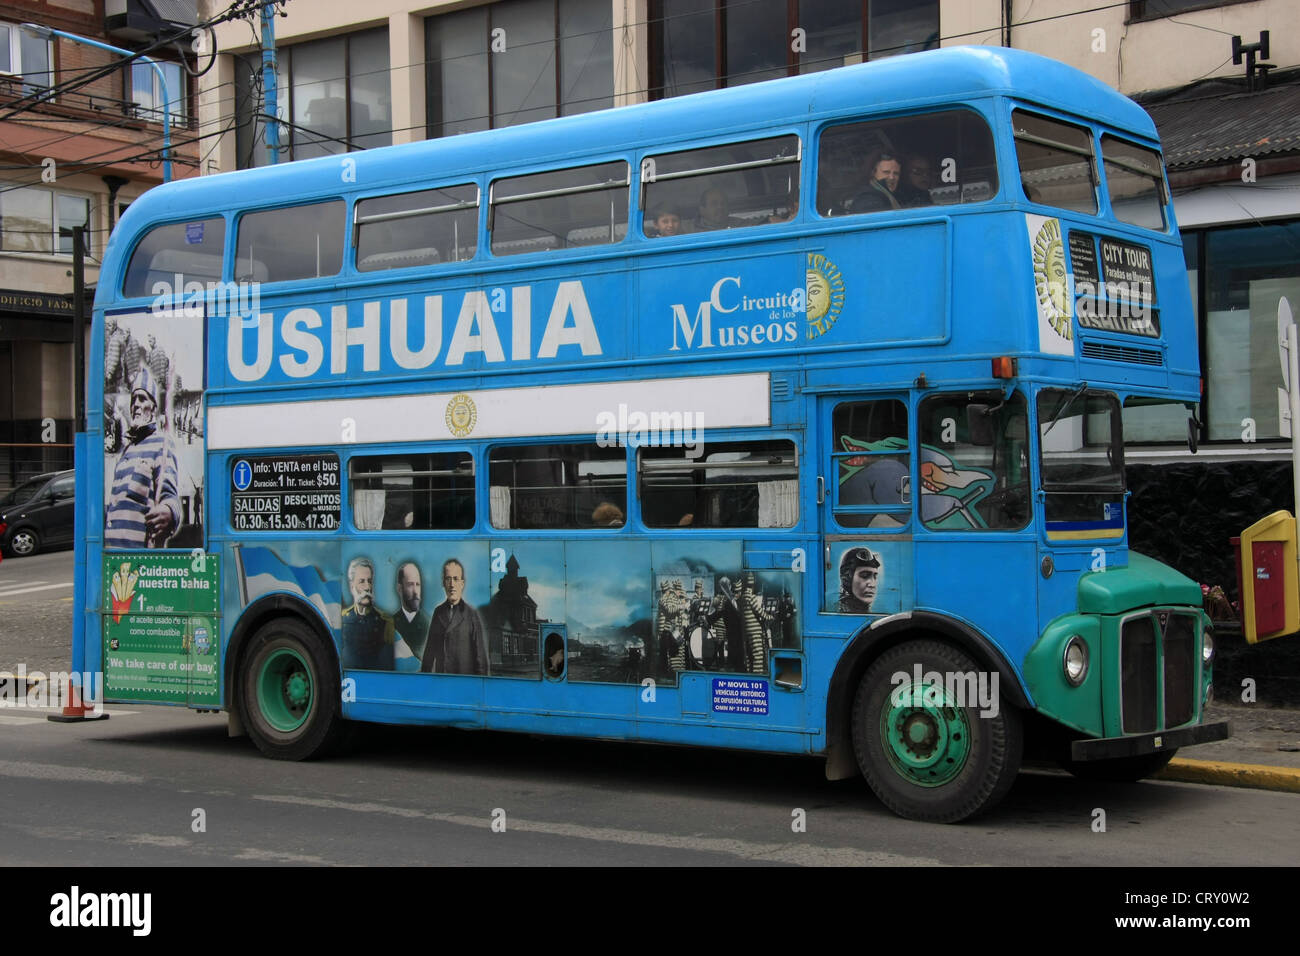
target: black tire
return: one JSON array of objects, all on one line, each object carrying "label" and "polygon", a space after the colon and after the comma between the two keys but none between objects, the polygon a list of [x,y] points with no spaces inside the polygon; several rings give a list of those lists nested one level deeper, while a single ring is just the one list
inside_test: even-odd
[{"label": "black tire", "polygon": [[1166,766],[1176,754],[1178,747],[1168,750],[1133,756],[1100,760],[1078,761],[1067,758],[1059,761],[1061,766],[1080,779],[1103,782],[1133,783],[1155,774]]},{"label": "black tire", "polygon": [[304,760],[325,756],[337,749],[346,724],[341,714],[341,682],[337,657],[313,629],[297,618],[285,617],[266,623],[255,633],[242,653],[238,675],[236,704],[245,729],[263,754],[276,759]]},{"label": "black tire", "polygon": [[[918,664],[923,674],[979,674],[982,669],[966,654],[950,645],[930,640],[905,643],[884,653],[863,676],[854,701],[852,724],[854,747],[861,773],[885,806],[904,818],[952,824],[993,808],[1009,792],[1019,770],[1023,744],[1022,720],[1019,710],[1000,700],[996,716],[981,717],[977,700],[964,707],[940,707],[946,731],[918,743],[936,769],[911,768],[912,776],[895,764],[895,750],[885,740],[886,727],[895,722],[901,735],[904,725],[915,725],[921,734],[933,726],[919,708],[895,708],[892,696],[896,688],[903,695]],[[909,677],[902,685],[890,679],[900,672]],[[946,746],[934,741],[952,741]]]},{"label": "black tire", "polygon": [[33,528],[21,528],[11,533],[8,549],[14,557],[24,557],[34,555],[40,551],[40,536]]}]

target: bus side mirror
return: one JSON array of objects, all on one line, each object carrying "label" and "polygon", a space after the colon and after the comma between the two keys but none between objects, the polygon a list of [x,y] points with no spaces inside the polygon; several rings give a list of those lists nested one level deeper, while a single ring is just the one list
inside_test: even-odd
[{"label": "bus side mirror", "polygon": [[993,442],[993,436],[992,419],[990,406],[983,404],[971,404],[966,406],[967,439],[971,443],[978,446],[991,446]]}]

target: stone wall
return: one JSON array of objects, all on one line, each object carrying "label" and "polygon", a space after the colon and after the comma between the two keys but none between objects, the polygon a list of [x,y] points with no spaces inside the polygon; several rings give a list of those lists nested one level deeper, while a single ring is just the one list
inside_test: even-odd
[{"label": "stone wall", "polygon": [[[1201,584],[1222,586],[1230,601],[1239,602],[1237,578],[1230,539],[1254,522],[1278,509],[1294,512],[1291,462],[1205,462],[1159,465],[1128,465],[1130,548],[1168,564]],[[1221,621],[1216,626],[1215,699],[1240,704],[1245,679],[1253,680],[1258,704],[1300,707],[1300,634],[1251,645],[1244,642],[1238,622]]]}]

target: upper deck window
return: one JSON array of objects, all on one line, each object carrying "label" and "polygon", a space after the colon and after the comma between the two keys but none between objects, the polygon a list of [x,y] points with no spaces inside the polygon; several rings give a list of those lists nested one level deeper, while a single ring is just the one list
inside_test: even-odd
[{"label": "upper deck window", "polygon": [[966,110],[953,110],[906,117],[833,126],[822,132],[819,148],[817,208],[820,213],[830,216],[879,212],[904,208],[977,202],[990,199],[997,191],[998,183],[992,135],[987,123],[976,113]]},{"label": "upper deck window", "polygon": [[1109,197],[1116,218],[1141,227],[1162,231],[1166,228],[1164,207],[1167,197],[1165,192],[1161,157],[1157,152],[1109,135],[1103,135],[1101,143]]},{"label": "upper deck window", "polygon": [[235,279],[241,281],[274,282],[336,275],[341,269],[346,204],[340,199],[311,204],[249,213],[239,219]]},{"label": "upper deck window", "polygon": [[491,186],[489,222],[492,254],[501,256],[617,242],[625,236],[627,228],[629,169],[627,162],[620,161],[496,180]]},{"label": "upper deck window", "polygon": [[646,236],[669,236],[792,220],[798,209],[801,144],[796,134],[767,139],[645,157],[641,171]]},{"label": "upper deck window", "polygon": [[1097,213],[1096,187],[1097,183],[1091,134],[1087,129],[1017,109],[1013,113],[1013,126],[1022,186],[1025,196],[1031,201],[1088,214]]},{"label": "upper deck window", "polygon": [[470,184],[380,197],[359,201],[355,212],[357,269],[361,271],[373,271],[460,261],[472,258],[477,246],[478,186]]},{"label": "upper deck window", "polygon": [[155,295],[155,282],[164,282],[169,290],[180,276],[182,287],[174,289],[174,295],[182,293],[184,285],[194,280],[201,283],[221,281],[226,228],[225,219],[217,217],[158,226],[146,233],[132,254],[125,277],[122,293],[125,298]]}]

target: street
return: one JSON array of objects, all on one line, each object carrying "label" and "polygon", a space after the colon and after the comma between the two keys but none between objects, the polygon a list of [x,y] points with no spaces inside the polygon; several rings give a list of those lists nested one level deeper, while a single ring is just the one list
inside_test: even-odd
[{"label": "street", "polygon": [[[0,712],[0,865],[418,864],[647,865],[899,865],[1265,866],[1294,864],[1294,846],[1276,835],[1294,830],[1297,795],[1166,782],[1120,785],[1087,783],[1053,770],[1028,768],[995,811],[966,825],[945,827],[903,821],[881,805],[861,780],[827,782],[818,760],[439,729],[362,727],[347,754],[324,762],[288,763],[264,759],[247,738],[228,738],[225,717],[160,707],[122,706],[106,721],[71,725],[46,722],[45,713],[17,708]],[[69,654],[71,551],[0,563],[0,669],[65,669]]]}]

